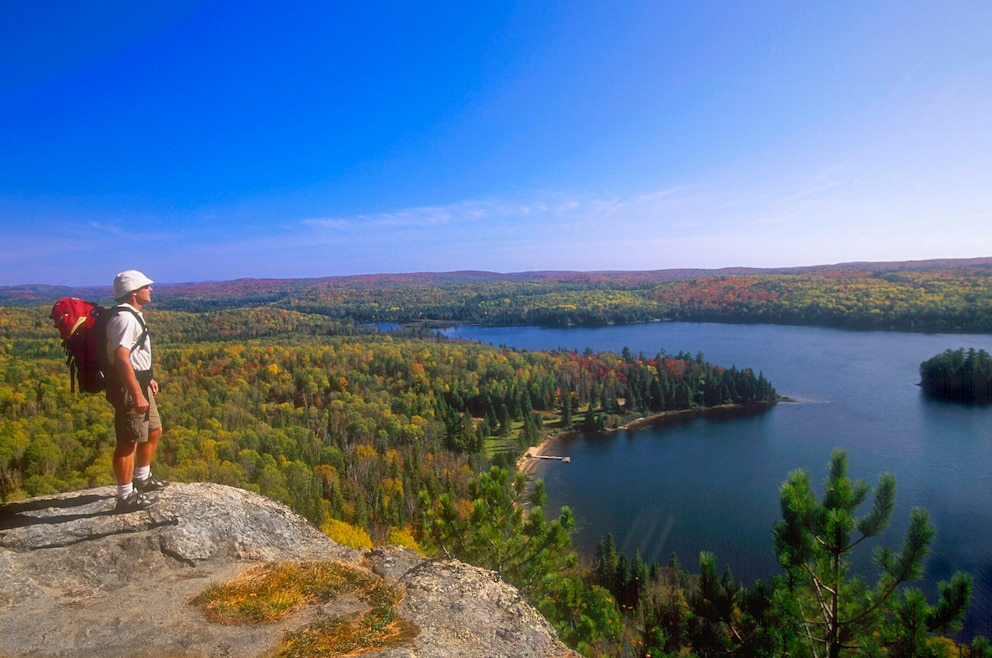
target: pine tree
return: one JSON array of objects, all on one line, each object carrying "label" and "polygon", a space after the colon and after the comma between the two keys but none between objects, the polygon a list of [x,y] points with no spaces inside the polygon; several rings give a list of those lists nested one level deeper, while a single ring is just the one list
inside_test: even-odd
[{"label": "pine tree", "polygon": [[774,526],[776,555],[786,574],[774,598],[782,619],[793,623],[796,655],[859,656],[876,654],[885,649],[919,644],[919,633],[928,634],[958,625],[970,599],[970,577],[958,573],[951,585],[941,584],[940,603],[932,610],[911,591],[901,603],[896,595],[901,584],[919,580],[935,532],[924,509],[913,508],[903,547],[898,554],[886,548],[877,549],[875,559],[881,571],[873,587],[852,573],[851,552],[866,540],[879,536],[888,526],[895,504],[895,476],[882,474],[869,513],[857,518],[856,509],[866,502],[873,489],[866,481],[852,481],[847,474],[847,453],[835,449],[830,463],[822,502],[816,499],[808,474],[802,470],[791,473],[781,489],[782,520]]},{"label": "pine tree", "polygon": [[596,570],[600,584],[607,588],[612,590],[616,580],[616,576],[619,560],[614,536],[610,533],[605,537],[600,537],[595,555],[596,563]]},{"label": "pine tree", "polygon": [[461,515],[449,495],[443,493],[436,502],[430,502],[426,492],[421,492],[420,501],[422,509],[426,510],[423,520],[424,536],[442,553],[494,571],[528,594],[532,593],[546,576],[563,571],[577,564],[577,556],[570,549],[574,518],[569,508],[563,507],[558,518],[549,522],[543,513],[546,497],[542,479],[536,482],[533,492],[527,500],[530,505],[526,512],[523,505],[526,479],[522,472],[512,479],[509,470],[494,466],[472,479],[468,486],[472,510],[466,515]]}]

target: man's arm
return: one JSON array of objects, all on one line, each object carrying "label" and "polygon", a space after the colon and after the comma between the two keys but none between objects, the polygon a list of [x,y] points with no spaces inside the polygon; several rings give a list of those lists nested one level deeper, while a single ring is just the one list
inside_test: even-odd
[{"label": "man's arm", "polygon": [[114,364],[121,381],[126,389],[130,392],[135,405],[135,410],[139,413],[143,413],[148,410],[149,404],[138,381],[130,361],[130,350],[124,346],[119,346],[115,349],[114,356],[115,354]]}]

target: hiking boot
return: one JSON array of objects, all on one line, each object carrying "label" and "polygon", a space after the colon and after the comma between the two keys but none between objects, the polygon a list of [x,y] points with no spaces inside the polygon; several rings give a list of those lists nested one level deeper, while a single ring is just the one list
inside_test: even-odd
[{"label": "hiking boot", "polygon": [[146,509],[158,502],[157,498],[145,495],[137,490],[133,490],[128,496],[122,497],[118,497],[115,509],[116,513],[127,513]]},{"label": "hiking boot", "polygon": [[133,486],[135,490],[147,493],[149,492],[160,491],[167,487],[170,484],[153,476],[150,476],[142,480],[137,479],[133,480]]}]

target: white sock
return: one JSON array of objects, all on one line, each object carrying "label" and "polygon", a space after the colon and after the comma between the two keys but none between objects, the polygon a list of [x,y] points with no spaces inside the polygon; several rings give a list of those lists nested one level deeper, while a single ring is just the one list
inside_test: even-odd
[{"label": "white sock", "polygon": [[150,464],[149,466],[137,467],[135,468],[133,478],[138,481],[143,481],[150,477]]},{"label": "white sock", "polygon": [[131,482],[124,485],[118,485],[118,498],[125,498],[133,492],[133,486]]}]

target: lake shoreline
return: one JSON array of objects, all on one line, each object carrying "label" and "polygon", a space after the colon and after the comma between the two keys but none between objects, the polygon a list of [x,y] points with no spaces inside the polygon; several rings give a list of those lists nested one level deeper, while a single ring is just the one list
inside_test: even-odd
[{"label": "lake shoreline", "polygon": [[[898,479],[897,508],[890,531],[897,542],[913,506],[928,510],[938,529],[926,572],[915,585],[935,594],[938,583],[959,570],[975,575],[992,573],[992,508],[981,503],[992,498],[992,409],[941,403],[921,394],[919,365],[925,360],[948,349],[990,349],[992,334],[973,335],[845,331],[823,328],[768,325],[737,326],[701,323],[660,323],[599,329],[464,330],[458,335],[516,349],[549,350],[561,346],[615,353],[627,346],[633,354],[703,353],[707,362],[762,373],[781,393],[796,401],[757,416],[694,418],[685,413],[669,416],[658,429],[637,425],[638,433],[554,436],[539,449],[547,455],[571,456],[571,464],[538,464],[536,460],[524,460],[531,481],[545,480],[547,516],[568,505],[576,519],[571,546],[580,555],[594,554],[599,538],[613,534],[628,560],[636,549],[646,563],[666,563],[673,553],[692,565],[701,551],[711,551],[747,584],[779,571],[770,530],[781,517],[779,488],[792,470],[803,470],[819,483],[833,449],[848,450],[852,472],[875,482],[879,473],[892,472]],[[971,607],[962,634],[992,636],[992,579],[976,576]],[[541,439],[565,429],[553,419],[545,424]],[[886,534],[877,545],[890,546],[893,540]],[[580,426],[584,407],[572,413]]]},{"label": "lake shoreline", "polygon": [[518,471],[524,473],[528,481],[532,481],[541,456],[546,456],[548,449],[560,440],[576,436],[583,433],[605,436],[624,431],[635,431],[641,429],[660,426],[670,423],[681,422],[698,417],[736,415],[740,414],[763,413],[780,402],[794,402],[792,398],[780,396],[774,400],[765,402],[727,404],[711,407],[686,409],[662,412],[634,419],[619,427],[592,432],[573,430],[559,432],[548,437],[538,445],[530,447],[517,459],[516,466]]}]

